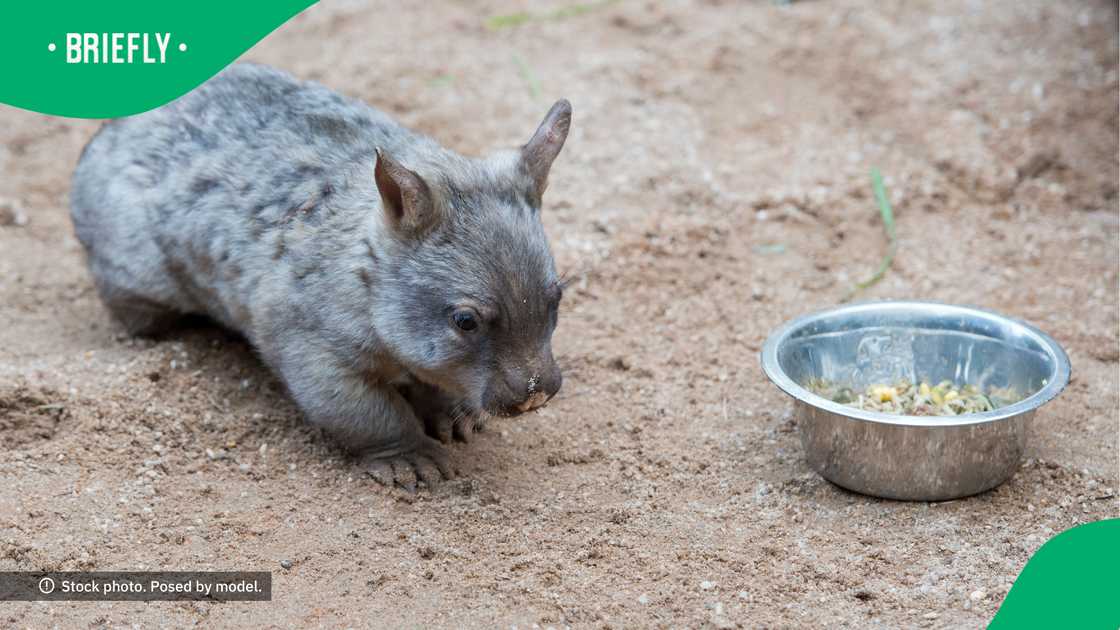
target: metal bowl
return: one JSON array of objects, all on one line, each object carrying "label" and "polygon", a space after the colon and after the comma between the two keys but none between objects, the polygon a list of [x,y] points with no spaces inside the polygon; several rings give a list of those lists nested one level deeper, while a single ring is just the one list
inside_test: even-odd
[{"label": "metal bowl", "polygon": [[[861,493],[893,499],[935,501],[967,496],[993,488],[1009,478],[1020,465],[1026,445],[1028,424],[1036,409],[1059,394],[1069,381],[1070,365],[1067,355],[1053,339],[1035,327],[982,309],[923,302],[881,302],[845,306],[797,318],[772,332],[761,352],[763,371],[779,388],[793,397],[806,457],[811,467],[833,483]],[[801,386],[813,377],[852,385],[857,392],[874,383],[954,381],[958,385],[975,384],[985,391],[990,387],[1014,387],[1024,400],[989,412],[946,417],[906,416],[860,410],[820,397]]]}]

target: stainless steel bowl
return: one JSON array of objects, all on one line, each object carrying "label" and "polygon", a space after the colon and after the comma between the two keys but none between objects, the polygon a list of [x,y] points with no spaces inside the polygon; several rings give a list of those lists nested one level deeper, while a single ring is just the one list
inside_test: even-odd
[{"label": "stainless steel bowl", "polygon": [[[861,493],[895,499],[932,501],[963,497],[991,489],[1009,478],[1018,468],[1026,446],[1027,425],[1037,408],[1059,394],[1069,381],[1070,365],[1066,353],[1051,337],[1030,325],[976,308],[921,302],[881,302],[845,306],[797,318],[772,332],[761,352],[763,371],[781,389],[794,398],[805,454],[810,466],[833,483]],[[860,410],[817,396],[802,386],[812,377],[850,384],[858,391],[874,383],[892,383],[904,378],[913,382],[950,380],[983,388],[1013,386],[1024,400],[989,412],[950,417],[905,416]]]}]

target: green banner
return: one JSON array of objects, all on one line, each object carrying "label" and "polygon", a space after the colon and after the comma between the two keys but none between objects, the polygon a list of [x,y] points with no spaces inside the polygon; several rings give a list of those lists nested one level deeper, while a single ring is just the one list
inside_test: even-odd
[{"label": "green banner", "polygon": [[1120,543],[1120,518],[1082,525],[1068,530],[1049,540],[1031,557],[1005,599],[989,629],[1006,630],[1029,628],[1095,630],[1117,630],[1120,626]]},{"label": "green banner", "polygon": [[243,1],[193,0],[189,2],[164,2],[149,0],[78,1],[23,1],[5,2],[0,10],[0,58],[4,59],[0,89],[0,103],[49,114],[85,118],[110,118],[140,113],[172,101],[219,72],[258,41],[311,4],[315,0],[281,0]]}]

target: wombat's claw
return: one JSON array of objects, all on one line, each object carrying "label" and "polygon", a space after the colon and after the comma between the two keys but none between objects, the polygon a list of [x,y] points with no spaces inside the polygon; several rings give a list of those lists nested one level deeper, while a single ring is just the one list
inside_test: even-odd
[{"label": "wombat's claw", "polygon": [[460,422],[453,425],[453,435],[455,439],[458,439],[468,444],[473,436],[473,420],[469,419],[465,419]]},{"label": "wombat's claw", "polygon": [[471,441],[474,432],[483,430],[478,414],[469,414],[460,416],[457,422],[448,414],[441,413],[425,422],[427,433],[432,437],[437,439],[444,444],[449,444],[454,439],[467,443]]},{"label": "wombat's claw", "polygon": [[464,442],[470,442],[474,434],[483,430],[484,425],[479,415],[475,414],[463,418],[458,422],[454,424],[454,436],[458,439]]},{"label": "wombat's claw", "polygon": [[423,482],[428,488],[433,488],[445,479],[453,479],[456,475],[446,455],[439,446],[433,443],[425,443],[413,451],[384,457],[367,457],[362,459],[360,465],[365,472],[378,482],[389,487],[396,485],[408,492],[412,493],[416,491],[418,482]]}]

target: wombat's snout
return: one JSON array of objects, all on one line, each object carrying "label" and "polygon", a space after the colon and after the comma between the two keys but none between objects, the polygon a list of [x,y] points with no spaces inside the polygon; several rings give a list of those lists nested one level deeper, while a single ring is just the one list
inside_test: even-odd
[{"label": "wombat's snout", "polygon": [[559,391],[562,383],[562,376],[559,366],[550,358],[547,365],[540,371],[534,373],[520,369],[507,370],[493,378],[487,388],[483,398],[483,404],[487,410],[498,415],[514,416],[541,407]]}]

